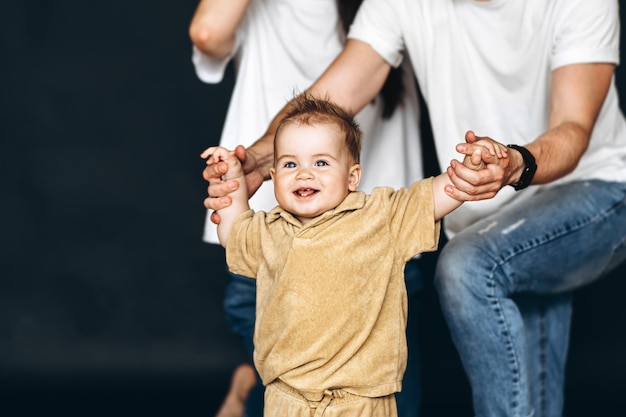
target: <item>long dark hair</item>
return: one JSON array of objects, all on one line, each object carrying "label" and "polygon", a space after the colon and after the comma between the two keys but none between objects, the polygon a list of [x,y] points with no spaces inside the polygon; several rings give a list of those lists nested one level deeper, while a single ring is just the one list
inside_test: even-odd
[{"label": "long dark hair", "polygon": [[[389,118],[402,100],[404,92],[403,73],[401,66],[397,68],[392,68],[381,90],[380,95],[383,101],[383,118]],[[347,33],[362,2],[362,0],[337,0],[337,4],[340,18],[344,32]]]}]

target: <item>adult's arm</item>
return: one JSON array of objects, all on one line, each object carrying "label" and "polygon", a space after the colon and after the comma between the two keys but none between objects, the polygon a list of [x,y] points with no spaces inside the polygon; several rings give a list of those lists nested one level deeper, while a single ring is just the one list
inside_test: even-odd
[{"label": "adult's arm", "polygon": [[[342,51],[328,68],[313,85],[305,91],[316,97],[329,99],[352,113],[356,114],[375,98],[382,87],[391,67],[370,45],[361,41],[349,39]],[[253,194],[260,186],[263,180],[269,179],[269,169],[273,161],[273,138],[278,125],[290,108],[290,102],[276,115],[264,135],[245,151],[245,155],[238,154],[243,163],[249,193]],[[225,163],[207,165],[203,173],[203,178],[209,182],[208,192],[210,197],[205,202],[206,207],[215,210],[220,209],[231,203],[227,194],[238,188],[238,184],[233,181],[219,182],[218,180],[228,169]]]},{"label": "adult's arm", "polygon": [[251,0],[201,0],[193,16],[189,29],[189,35],[194,45],[207,55],[217,59],[221,59],[227,57],[231,52],[234,46],[236,29],[241,21]]},{"label": "adult's arm", "polygon": [[[535,158],[538,168],[531,184],[545,184],[561,178],[574,170],[588,146],[592,131],[612,81],[614,70],[614,64],[606,63],[567,64],[552,71],[549,124],[548,129],[533,141],[525,146]],[[448,173],[456,188],[479,199],[496,192],[504,186],[518,182],[524,169],[524,162],[521,155],[517,150],[510,149],[507,158],[500,159],[496,164],[488,164],[486,169],[479,171],[468,170],[454,160]],[[468,152],[464,148],[476,140],[489,138],[480,138],[470,135],[465,137],[469,144],[457,146],[457,151],[464,153]]]},{"label": "adult's arm", "polygon": [[[608,63],[591,63],[589,64],[576,64],[560,67],[553,71],[552,80],[549,126],[548,131],[526,146],[536,159],[538,168],[533,180],[532,184],[544,184],[558,179],[568,174],[574,170],[588,146],[594,126],[611,84],[615,66]],[[509,184],[517,182],[523,169],[523,162],[518,152],[508,152],[518,157],[517,169],[513,171],[509,179]]]}]

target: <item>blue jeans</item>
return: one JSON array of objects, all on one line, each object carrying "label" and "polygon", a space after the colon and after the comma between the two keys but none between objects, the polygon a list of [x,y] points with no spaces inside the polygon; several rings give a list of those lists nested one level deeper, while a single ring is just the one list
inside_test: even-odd
[{"label": "blue jeans", "polygon": [[[408,357],[407,368],[404,375],[402,392],[397,394],[396,398],[399,417],[417,417],[421,399],[421,384],[420,379],[419,356],[417,348],[417,309],[414,304],[422,284],[421,272],[418,264],[419,260],[412,260],[405,266],[405,279],[409,302],[409,312],[407,324]],[[224,305],[227,317],[232,331],[243,339],[249,356],[248,360],[253,363],[252,355],[254,350],[253,341],[256,299],[256,283],[254,279],[239,275],[228,273],[229,277]],[[246,403],[245,417],[262,417],[264,388],[257,373],[257,383],[250,393]]]},{"label": "blue jeans", "polygon": [[[247,354],[249,363],[253,365],[253,353],[254,349],[253,338],[255,322],[256,294],[256,280],[248,277],[234,274],[228,272],[229,280],[227,285],[224,306],[228,322],[232,331],[243,339]],[[263,409],[264,387],[257,372],[257,382],[250,392],[247,399],[245,408],[244,417],[263,417]]]},{"label": "blue jeans", "polygon": [[609,272],[626,258],[626,184],[600,181],[580,181],[556,187],[537,194],[521,205],[485,218],[451,239],[441,252],[436,269],[435,284],[448,326],[471,385],[475,415],[481,417],[527,416],[542,417],[562,416],[564,378],[572,305],[572,290],[588,284]]}]

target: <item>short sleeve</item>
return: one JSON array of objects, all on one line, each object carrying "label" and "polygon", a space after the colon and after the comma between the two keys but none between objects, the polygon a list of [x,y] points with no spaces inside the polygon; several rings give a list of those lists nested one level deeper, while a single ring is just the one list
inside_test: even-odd
[{"label": "short sleeve", "polygon": [[570,64],[600,62],[607,62],[619,64],[619,36],[620,26],[617,0],[596,0],[590,1],[568,0],[561,2],[557,13],[558,19],[555,28],[551,67],[553,69]]},{"label": "short sleeve", "polygon": [[211,84],[216,84],[222,81],[226,68],[233,56],[229,56],[218,60],[207,55],[194,45],[192,48],[192,60],[197,77],[203,82]]},{"label": "short sleeve", "polygon": [[231,272],[249,277],[256,278],[260,262],[261,252],[258,226],[261,222],[255,221],[254,210],[248,210],[237,217],[234,221],[229,232],[226,250],[226,260],[228,268]]},{"label": "short sleeve", "polygon": [[368,44],[387,62],[394,67],[398,67],[401,63],[403,59],[404,42],[396,14],[398,13],[397,1],[393,0],[365,0],[360,7],[358,12],[348,34],[348,38],[359,40]]},{"label": "short sleeve", "polygon": [[419,253],[434,251],[438,248],[441,221],[435,221],[434,212],[433,177],[424,180],[415,182],[409,189],[403,188],[393,193],[391,201],[391,214],[389,220],[389,225],[392,235],[397,236],[397,250],[401,252],[404,259],[409,259]]}]

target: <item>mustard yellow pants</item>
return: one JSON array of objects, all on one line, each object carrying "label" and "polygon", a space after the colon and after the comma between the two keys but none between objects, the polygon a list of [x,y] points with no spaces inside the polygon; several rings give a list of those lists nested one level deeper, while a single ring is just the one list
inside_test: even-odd
[{"label": "mustard yellow pants", "polygon": [[265,395],[264,417],[397,417],[396,403],[394,394],[382,397],[369,398],[352,394],[340,389],[336,390],[327,390],[320,401],[309,401],[298,391],[280,381],[276,381],[266,386]]}]

